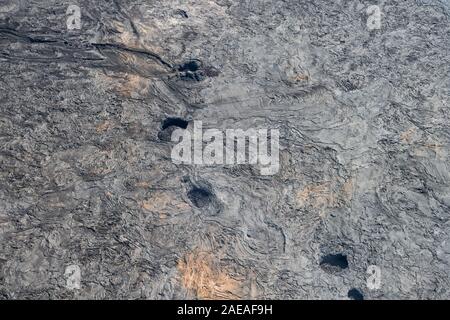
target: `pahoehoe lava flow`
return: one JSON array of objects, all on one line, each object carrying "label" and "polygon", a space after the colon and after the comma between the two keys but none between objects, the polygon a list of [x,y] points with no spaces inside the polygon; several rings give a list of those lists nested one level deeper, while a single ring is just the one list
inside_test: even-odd
[{"label": "pahoehoe lava flow", "polygon": [[0,0],[0,299],[314,299],[327,300],[450,299],[450,163],[449,159],[450,5],[448,0],[335,1],[323,0],[185,0],[48,1]]}]

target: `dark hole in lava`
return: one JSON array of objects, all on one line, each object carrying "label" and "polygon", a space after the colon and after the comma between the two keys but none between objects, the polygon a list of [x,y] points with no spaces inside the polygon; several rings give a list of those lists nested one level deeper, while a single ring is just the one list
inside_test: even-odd
[{"label": "dark hole in lava", "polygon": [[207,206],[212,200],[213,196],[211,192],[205,189],[197,187],[195,187],[189,191],[187,195],[188,195],[188,197],[191,201],[196,207],[201,208]]},{"label": "dark hole in lava", "polygon": [[354,288],[353,288],[348,291],[348,297],[353,300],[364,300],[364,296],[363,295],[358,289]]},{"label": "dark hole in lava", "polygon": [[177,127],[184,129],[186,129],[188,125],[188,121],[185,120],[180,118],[168,118],[163,122],[162,127],[163,131],[164,130],[172,126]]},{"label": "dark hole in lava", "polygon": [[168,118],[162,122],[161,130],[158,134],[158,138],[163,141],[171,141],[171,137],[174,130],[178,128],[185,129],[188,127],[189,122],[183,119],[179,118]]},{"label": "dark hole in lava", "polygon": [[197,60],[191,60],[179,65],[178,70],[182,72],[189,71],[191,72],[195,72],[199,70],[201,65],[199,61]]},{"label": "dark hole in lava", "polygon": [[321,267],[325,269],[344,269],[348,268],[348,263],[347,256],[346,256],[342,254],[329,254],[327,255],[322,257],[322,259],[320,263]]}]

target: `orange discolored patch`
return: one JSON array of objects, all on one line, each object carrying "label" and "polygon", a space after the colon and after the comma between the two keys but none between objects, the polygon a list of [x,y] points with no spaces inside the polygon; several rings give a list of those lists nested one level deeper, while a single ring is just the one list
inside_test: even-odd
[{"label": "orange discolored patch", "polygon": [[344,201],[346,202],[350,202],[353,198],[354,182],[353,178],[350,178],[343,184],[342,189],[342,196]]},{"label": "orange discolored patch", "polygon": [[311,207],[318,210],[320,216],[324,218],[325,210],[329,208],[336,208],[346,204],[350,203],[353,197],[354,184],[353,179],[349,179],[339,186],[338,181],[330,182],[325,182],[315,185],[308,185],[297,192],[295,200],[298,207],[302,208],[310,206]]},{"label": "orange discolored patch", "polygon": [[448,157],[447,151],[448,149],[445,145],[435,141],[432,139],[428,139],[430,140],[415,147],[414,154],[417,156],[424,157],[428,156],[428,152],[430,151],[434,153],[437,160],[446,160]]},{"label": "orange discolored patch", "polygon": [[241,281],[233,278],[226,270],[222,269],[219,265],[220,260],[208,252],[195,251],[188,254],[178,262],[178,269],[181,276],[181,283],[190,293],[196,296],[200,299],[237,299],[241,298]]},{"label": "orange discolored patch", "polygon": [[109,130],[112,126],[111,122],[107,120],[97,125],[96,130],[97,133],[99,133]]},{"label": "orange discolored patch", "polygon": [[147,181],[140,181],[136,183],[135,186],[141,188],[146,188],[150,187],[150,183]]},{"label": "orange discolored patch", "polygon": [[308,81],[309,80],[309,76],[304,74],[298,74],[294,76],[291,81],[294,82],[304,81]]},{"label": "orange discolored patch", "polygon": [[333,207],[336,201],[335,197],[331,190],[331,186],[330,183],[322,183],[317,185],[309,185],[297,192],[296,202],[299,207],[303,207],[309,204],[310,205],[315,208]]},{"label": "orange discolored patch", "polygon": [[[94,75],[97,85],[107,90],[111,90],[115,92],[124,97],[137,99],[138,98],[147,96],[149,92],[151,85],[151,80],[145,77],[138,74],[132,73],[127,73],[121,72],[104,74],[106,73],[96,72]],[[131,55],[130,62],[134,59]],[[145,67],[142,67],[141,70],[145,70]],[[149,71],[150,74],[153,71]]]},{"label": "orange discolored patch", "polygon": [[144,96],[148,90],[150,85],[149,80],[138,75],[134,74],[127,74],[124,80],[120,81],[120,83],[116,85],[116,90],[122,95],[127,97]]},{"label": "orange discolored patch", "polygon": [[413,137],[416,131],[417,130],[413,127],[410,128],[402,133],[401,132],[400,139],[403,143],[408,143],[408,144],[412,142]]},{"label": "orange discolored patch", "polygon": [[157,192],[148,199],[141,202],[141,207],[145,210],[150,212],[154,212],[159,214],[161,218],[165,218],[169,212],[175,213],[190,209],[190,207],[187,203],[177,198],[175,194],[161,192]]}]

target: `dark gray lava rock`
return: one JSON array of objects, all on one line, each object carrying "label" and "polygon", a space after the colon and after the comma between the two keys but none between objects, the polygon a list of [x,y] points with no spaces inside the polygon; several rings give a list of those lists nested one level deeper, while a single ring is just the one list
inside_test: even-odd
[{"label": "dark gray lava rock", "polygon": [[[449,73],[449,1],[210,0],[40,1],[0,0],[0,299],[112,299],[252,298],[259,299],[349,299],[382,299],[450,299],[450,250]],[[204,129],[236,129],[263,128],[280,130],[280,171],[265,177],[252,165],[193,165],[172,163],[170,137],[175,127],[190,130],[192,121],[202,121]]]}]

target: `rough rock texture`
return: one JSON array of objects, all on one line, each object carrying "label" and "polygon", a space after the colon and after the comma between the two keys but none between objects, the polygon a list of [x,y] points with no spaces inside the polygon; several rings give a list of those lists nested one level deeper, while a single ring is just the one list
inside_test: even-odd
[{"label": "rough rock texture", "polygon": [[[446,1],[212,0],[85,0],[0,0],[0,297],[6,299],[110,299],[238,298],[281,299],[335,299],[450,298],[450,253],[449,88],[450,2]],[[251,165],[218,166],[175,165],[172,161],[170,135],[174,128],[190,129],[193,120],[202,120],[204,128],[272,128],[280,130],[280,171],[274,176],[263,176]],[[366,24],[369,5],[379,5],[382,14],[381,29],[369,30]],[[81,8],[81,29],[67,29],[67,9],[73,3]],[[367,286],[369,265],[381,268],[381,286],[373,291]]]}]

